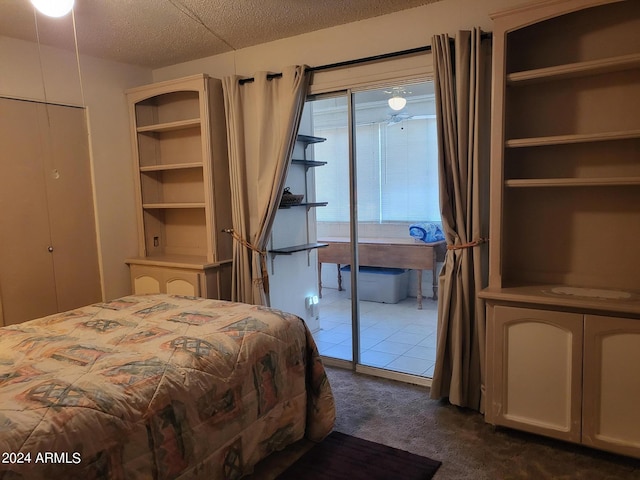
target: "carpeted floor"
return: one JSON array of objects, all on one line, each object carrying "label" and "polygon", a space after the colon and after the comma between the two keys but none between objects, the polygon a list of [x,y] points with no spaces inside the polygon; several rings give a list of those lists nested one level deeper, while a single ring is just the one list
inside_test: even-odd
[{"label": "carpeted floor", "polygon": [[[334,367],[326,367],[336,401],[337,417],[335,429],[351,435],[404,450],[441,461],[442,465],[434,476],[434,480],[504,480],[508,479],[599,480],[640,480],[640,461],[567,443],[506,429],[496,428],[485,423],[482,415],[450,405],[446,402],[430,400],[426,388],[358,374]],[[259,465],[251,480],[270,480],[301,456],[310,446],[308,442],[302,441]]]}]

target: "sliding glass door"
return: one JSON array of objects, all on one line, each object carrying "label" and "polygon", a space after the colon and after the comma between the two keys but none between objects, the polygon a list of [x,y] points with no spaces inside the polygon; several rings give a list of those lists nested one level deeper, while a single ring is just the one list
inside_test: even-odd
[{"label": "sliding glass door", "polygon": [[[435,112],[431,82],[402,86],[393,86],[345,93],[327,98],[318,98],[309,102],[314,134],[327,140],[315,146],[315,158],[327,160],[327,164],[314,172],[317,196],[329,204],[316,212],[318,241],[330,244],[318,252],[321,285],[320,331],[315,334],[323,356],[355,362],[360,367],[425,377],[432,375],[435,358],[436,320],[437,302],[434,298],[433,278],[437,263],[430,269],[428,260],[434,252],[427,243],[411,235],[412,229],[428,226],[436,231],[439,225],[437,162],[437,147],[435,135]],[[405,104],[392,109],[389,99],[394,98]]]},{"label": "sliding glass door", "polygon": [[322,355],[344,361],[358,361],[354,354],[353,341],[358,339],[357,330],[358,304],[352,301],[352,281],[348,271],[357,253],[352,247],[353,243],[352,203],[355,192],[353,179],[355,174],[352,154],[353,138],[351,132],[351,113],[350,96],[347,92],[311,100],[306,107],[310,109],[314,135],[327,140],[315,145],[314,153],[317,159],[326,159],[326,165],[315,170],[316,197],[326,199],[328,205],[316,211],[316,224],[318,241],[330,245],[318,250],[320,307],[319,312],[321,329],[315,336]]},{"label": "sliding glass door", "polygon": [[[435,360],[436,318],[437,302],[432,299],[431,272],[420,271],[425,265],[421,258],[430,256],[430,249],[409,234],[411,226],[440,220],[439,213],[435,111],[432,82],[403,86],[396,85],[353,93],[357,176],[357,225],[360,272],[358,277],[359,307],[359,364],[397,372],[430,377]],[[424,278],[422,309],[418,308],[418,278],[422,283]]]}]

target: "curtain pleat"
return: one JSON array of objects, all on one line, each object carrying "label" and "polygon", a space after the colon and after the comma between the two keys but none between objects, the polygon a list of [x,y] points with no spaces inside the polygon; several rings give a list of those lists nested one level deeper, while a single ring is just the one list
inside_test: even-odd
[{"label": "curtain pleat", "polygon": [[281,78],[268,78],[267,72],[260,72],[254,75],[254,81],[240,85],[238,75],[223,78],[223,87],[227,120],[227,135],[229,147],[230,175],[232,195],[232,219],[234,235],[232,287],[232,300],[259,305],[269,305],[268,277],[265,251],[286,178],[310,79],[303,66],[292,66],[284,69]]},{"label": "curtain pleat", "polygon": [[430,398],[448,397],[452,404],[483,411],[483,396],[485,341],[485,306],[476,294],[486,283],[485,257],[487,253],[483,243],[487,224],[485,203],[489,201],[484,178],[488,165],[488,127],[486,101],[489,91],[485,76],[486,59],[490,50],[483,48],[480,29],[458,32],[453,53],[448,35],[435,36],[432,43],[438,131],[440,204],[443,226],[448,248],[439,278],[438,331],[436,360]]}]

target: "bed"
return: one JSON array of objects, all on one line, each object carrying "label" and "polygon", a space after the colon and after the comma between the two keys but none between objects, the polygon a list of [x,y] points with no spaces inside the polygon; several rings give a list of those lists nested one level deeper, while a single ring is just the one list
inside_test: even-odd
[{"label": "bed", "polygon": [[237,479],[251,472],[256,462],[304,437],[318,442],[332,430],[336,414],[329,383],[312,337],[304,322],[294,315],[265,307],[214,300],[161,294],[124,297],[0,329],[0,479],[102,478],[115,479]]}]

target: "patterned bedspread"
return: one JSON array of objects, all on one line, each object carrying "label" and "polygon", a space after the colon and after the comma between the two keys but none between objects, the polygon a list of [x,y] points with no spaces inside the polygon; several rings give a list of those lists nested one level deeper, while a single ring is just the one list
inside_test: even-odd
[{"label": "patterned bedspread", "polygon": [[0,329],[0,478],[49,479],[61,478],[158,479],[237,479],[250,472],[260,459],[305,436],[316,441],[330,433],[336,415],[331,390],[311,334],[300,318],[274,309],[231,302],[162,295],[126,297]]}]

